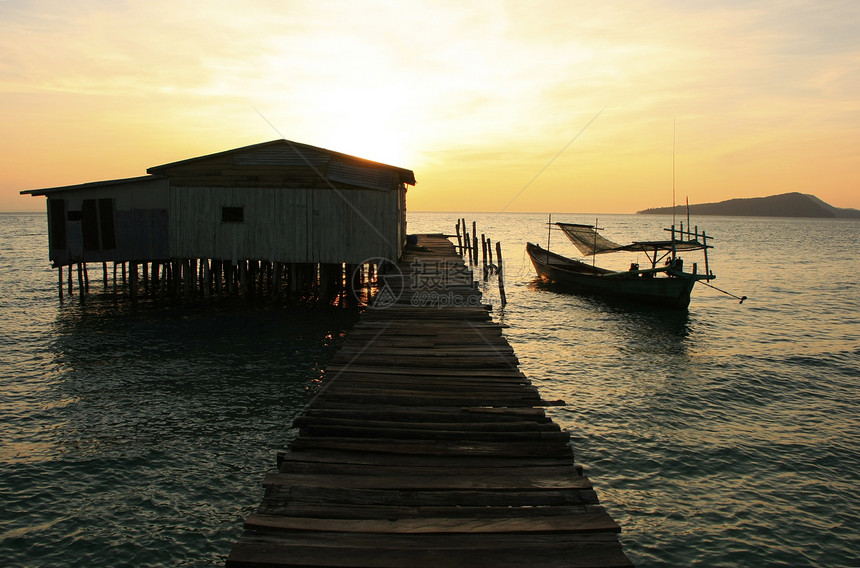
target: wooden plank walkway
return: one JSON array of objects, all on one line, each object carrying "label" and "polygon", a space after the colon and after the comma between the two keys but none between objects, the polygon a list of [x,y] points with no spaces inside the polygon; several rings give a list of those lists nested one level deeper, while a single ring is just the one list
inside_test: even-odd
[{"label": "wooden plank walkway", "polygon": [[289,566],[454,568],[536,566],[547,568],[631,566],[618,541],[619,526],[600,505],[590,482],[574,464],[568,434],[546,416],[544,406],[563,403],[544,400],[518,368],[516,356],[490,315],[453,245],[441,235],[421,235],[418,245],[428,250],[407,251],[399,265],[402,275],[387,276],[388,288],[377,296],[379,306],[366,311],[326,370],[327,382],[294,425],[300,430],[288,453],[279,455],[278,472],[267,475],[263,483],[266,491],[260,508],[246,520],[244,532],[227,558],[228,568]]}]

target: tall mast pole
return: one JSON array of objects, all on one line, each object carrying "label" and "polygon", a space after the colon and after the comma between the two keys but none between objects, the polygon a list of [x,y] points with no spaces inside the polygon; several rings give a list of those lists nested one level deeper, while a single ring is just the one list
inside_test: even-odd
[{"label": "tall mast pole", "polygon": [[672,225],[675,225],[676,206],[675,193],[675,157],[676,135],[676,122],[673,118],[673,159],[672,166],[673,164],[672,177],[672,208],[673,218]]}]

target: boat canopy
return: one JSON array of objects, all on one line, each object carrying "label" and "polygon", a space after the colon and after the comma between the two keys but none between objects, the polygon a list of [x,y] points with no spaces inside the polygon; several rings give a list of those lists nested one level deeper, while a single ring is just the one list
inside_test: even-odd
[{"label": "boat canopy", "polygon": [[591,255],[625,251],[632,252],[683,251],[690,251],[703,249],[711,247],[696,240],[637,241],[626,245],[621,245],[607,239],[599,234],[595,226],[556,222],[556,224],[579,250],[584,255],[591,256]]}]

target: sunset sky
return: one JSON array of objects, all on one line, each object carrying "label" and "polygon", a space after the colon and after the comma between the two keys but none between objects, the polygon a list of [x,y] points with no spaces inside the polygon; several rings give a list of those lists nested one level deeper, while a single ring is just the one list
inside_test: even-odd
[{"label": "sunset sky", "polygon": [[672,205],[674,147],[676,199],[698,203],[795,191],[814,194],[835,206],[860,208],[860,1],[651,0],[458,1],[304,1],[194,2],[183,0],[0,0],[0,211],[44,209],[43,199],[17,195],[22,190],[141,175],[148,167],[282,137],[414,170],[418,183],[407,195],[410,210],[631,213],[648,207]]}]

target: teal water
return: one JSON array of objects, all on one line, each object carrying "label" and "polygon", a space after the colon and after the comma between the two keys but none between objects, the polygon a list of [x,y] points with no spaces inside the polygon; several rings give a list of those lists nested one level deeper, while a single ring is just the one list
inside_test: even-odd
[{"label": "teal water", "polygon": [[[860,222],[850,221],[703,217],[694,221],[715,238],[711,264],[718,287],[750,297],[743,305],[710,289],[697,288],[687,313],[627,308],[562,294],[537,286],[524,254],[526,239],[546,244],[546,216],[526,214],[467,214],[487,235],[503,243],[509,305],[502,311],[494,281],[483,286],[521,361],[521,367],[546,397],[566,399],[568,406],[552,410],[554,419],[572,431],[575,456],[595,483],[600,499],[621,524],[624,548],[637,566],[860,566],[860,411],[860,291],[856,279]],[[96,295],[82,305],[76,296],[61,303],[56,299],[56,273],[48,268],[44,214],[0,214],[0,497],[0,559],[4,566],[221,566],[246,517],[262,499],[261,479],[294,434],[288,426],[319,385],[320,372],[357,316],[354,312],[238,303],[133,306]],[[658,238],[667,218],[626,215],[599,217],[607,238]],[[416,213],[409,215],[409,232],[453,232],[456,214]],[[552,249],[571,254],[573,249],[554,234]],[[593,215],[567,215],[558,220],[593,223]]]}]

